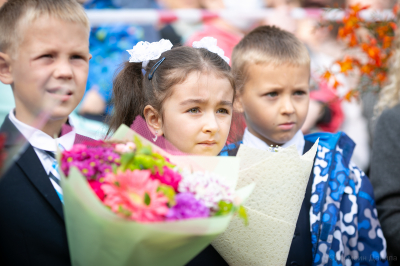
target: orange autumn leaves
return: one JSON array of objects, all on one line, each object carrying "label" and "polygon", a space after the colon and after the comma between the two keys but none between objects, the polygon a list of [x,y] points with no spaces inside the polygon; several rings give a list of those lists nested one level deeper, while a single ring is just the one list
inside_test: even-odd
[{"label": "orange autumn leaves", "polygon": [[[347,75],[352,72],[356,72],[363,78],[367,78],[370,86],[376,86],[380,89],[387,80],[389,64],[389,60],[392,55],[393,51],[394,34],[397,26],[393,21],[366,21],[360,16],[360,12],[370,7],[357,4],[350,7],[345,13],[338,31],[338,39],[343,41],[349,49],[359,49],[362,53],[358,56],[347,55],[342,59],[335,62],[340,66],[339,72]],[[328,70],[322,74],[322,79],[332,82],[335,89],[341,85],[332,71]],[[360,87],[349,91],[344,98],[350,101],[353,97],[357,97],[359,93],[366,90],[365,86],[360,88]],[[398,11],[396,6],[392,12],[396,15]],[[329,27],[329,23],[321,24]]]}]

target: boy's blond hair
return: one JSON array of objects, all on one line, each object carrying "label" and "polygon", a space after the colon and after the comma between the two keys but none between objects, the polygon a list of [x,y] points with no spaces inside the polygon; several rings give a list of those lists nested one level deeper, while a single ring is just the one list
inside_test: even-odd
[{"label": "boy's blond hair", "polygon": [[235,47],[232,54],[232,69],[234,73],[238,78],[238,88],[241,89],[245,83],[249,65],[254,64],[263,64],[277,66],[285,65],[300,66],[304,66],[309,67],[310,63],[310,59],[308,51],[304,44],[291,33],[280,29],[274,26],[261,26],[248,33]]},{"label": "boy's blond hair", "polygon": [[90,28],[90,24],[85,12],[81,5],[75,0],[8,0],[0,9],[0,52],[8,53],[14,56],[21,41],[22,41],[25,30],[29,30],[27,26],[37,19],[41,17],[55,18],[65,21],[79,23],[86,28],[89,36]]}]

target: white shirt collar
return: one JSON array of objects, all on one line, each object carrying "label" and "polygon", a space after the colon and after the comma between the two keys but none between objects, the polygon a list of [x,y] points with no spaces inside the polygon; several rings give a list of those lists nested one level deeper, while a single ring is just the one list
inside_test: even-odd
[{"label": "white shirt collar", "polygon": [[74,143],[75,139],[75,133],[76,135],[75,129],[68,133],[56,139],[54,139],[50,136],[40,130],[26,124],[20,121],[16,118],[14,114],[14,110],[11,110],[9,114],[9,118],[11,121],[21,133],[29,142],[33,147],[43,150],[51,151],[56,152],[57,150],[57,146],[60,145],[67,150],[71,149]]},{"label": "white shirt collar", "polygon": [[[244,134],[243,139],[243,143],[244,145],[259,149],[266,150],[270,149],[269,145],[248,131],[248,128],[246,128]],[[305,143],[304,136],[301,130],[299,130],[294,136],[293,138],[281,146],[282,148],[286,148],[295,145],[297,150],[300,155],[304,155],[303,154]]]}]

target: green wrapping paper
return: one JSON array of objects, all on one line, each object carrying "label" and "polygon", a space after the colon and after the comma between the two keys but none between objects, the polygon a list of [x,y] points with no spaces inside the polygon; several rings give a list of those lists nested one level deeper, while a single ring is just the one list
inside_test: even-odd
[{"label": "green wrapping paper", "polygon": [[[73,166],[67,178],[60,171],[64,202],[64,213],[71,259],[73,266],[126,266],[130,265],[141,266],[162,266],[184,265],[197,255],[219,235],[225,231],[234,215],[221,216],[204,219],[193,219],[169,222],[155,223],[140,223],[119,217],[106,207],[101,202],[90,188],[85,177]],[[237,183],[239,167],[239,158],[219,157],[183,156],[183,165],[187,166],[189,161],[193,161],[196,166],[223,176],[233,184]],[[254,188],[254,183],[237,190],[237,195],[244,200],[249,196]],[[125,127],[117,132],[120,140],[131,139],[133,132],[129,128]],[[179,166],[179,156],[171,156],[173,162]]]}]

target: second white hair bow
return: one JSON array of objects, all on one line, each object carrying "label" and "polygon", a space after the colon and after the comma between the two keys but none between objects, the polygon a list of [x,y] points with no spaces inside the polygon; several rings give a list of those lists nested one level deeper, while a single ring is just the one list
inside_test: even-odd
[{"label": "second white hair bow", "polygon": [[163,52],[167,51],[171,49],[173,45],[172,44],[169,40],[162,39],[158,42],[154,42],[150,43],[145,41],[142,41],[136,44],[131,50],[127,50],[128,53],[129,51],[130,57],[129,62],[136,62],[134,63],[142,62],[142,67],[145,68],[149,62],[150,60],[154,60],[159,58]]},{"label": "second white hair bow", "polygon": [[212,37],[205,37],[198,41],[194,41],[192,45],[193,48],[204,48],[211,52],[218,54],[221,58],[229,64],[230,60],[229,58],[224,55],[224,52],[221,48],[217,46],[217,39],[216,39]]}]

